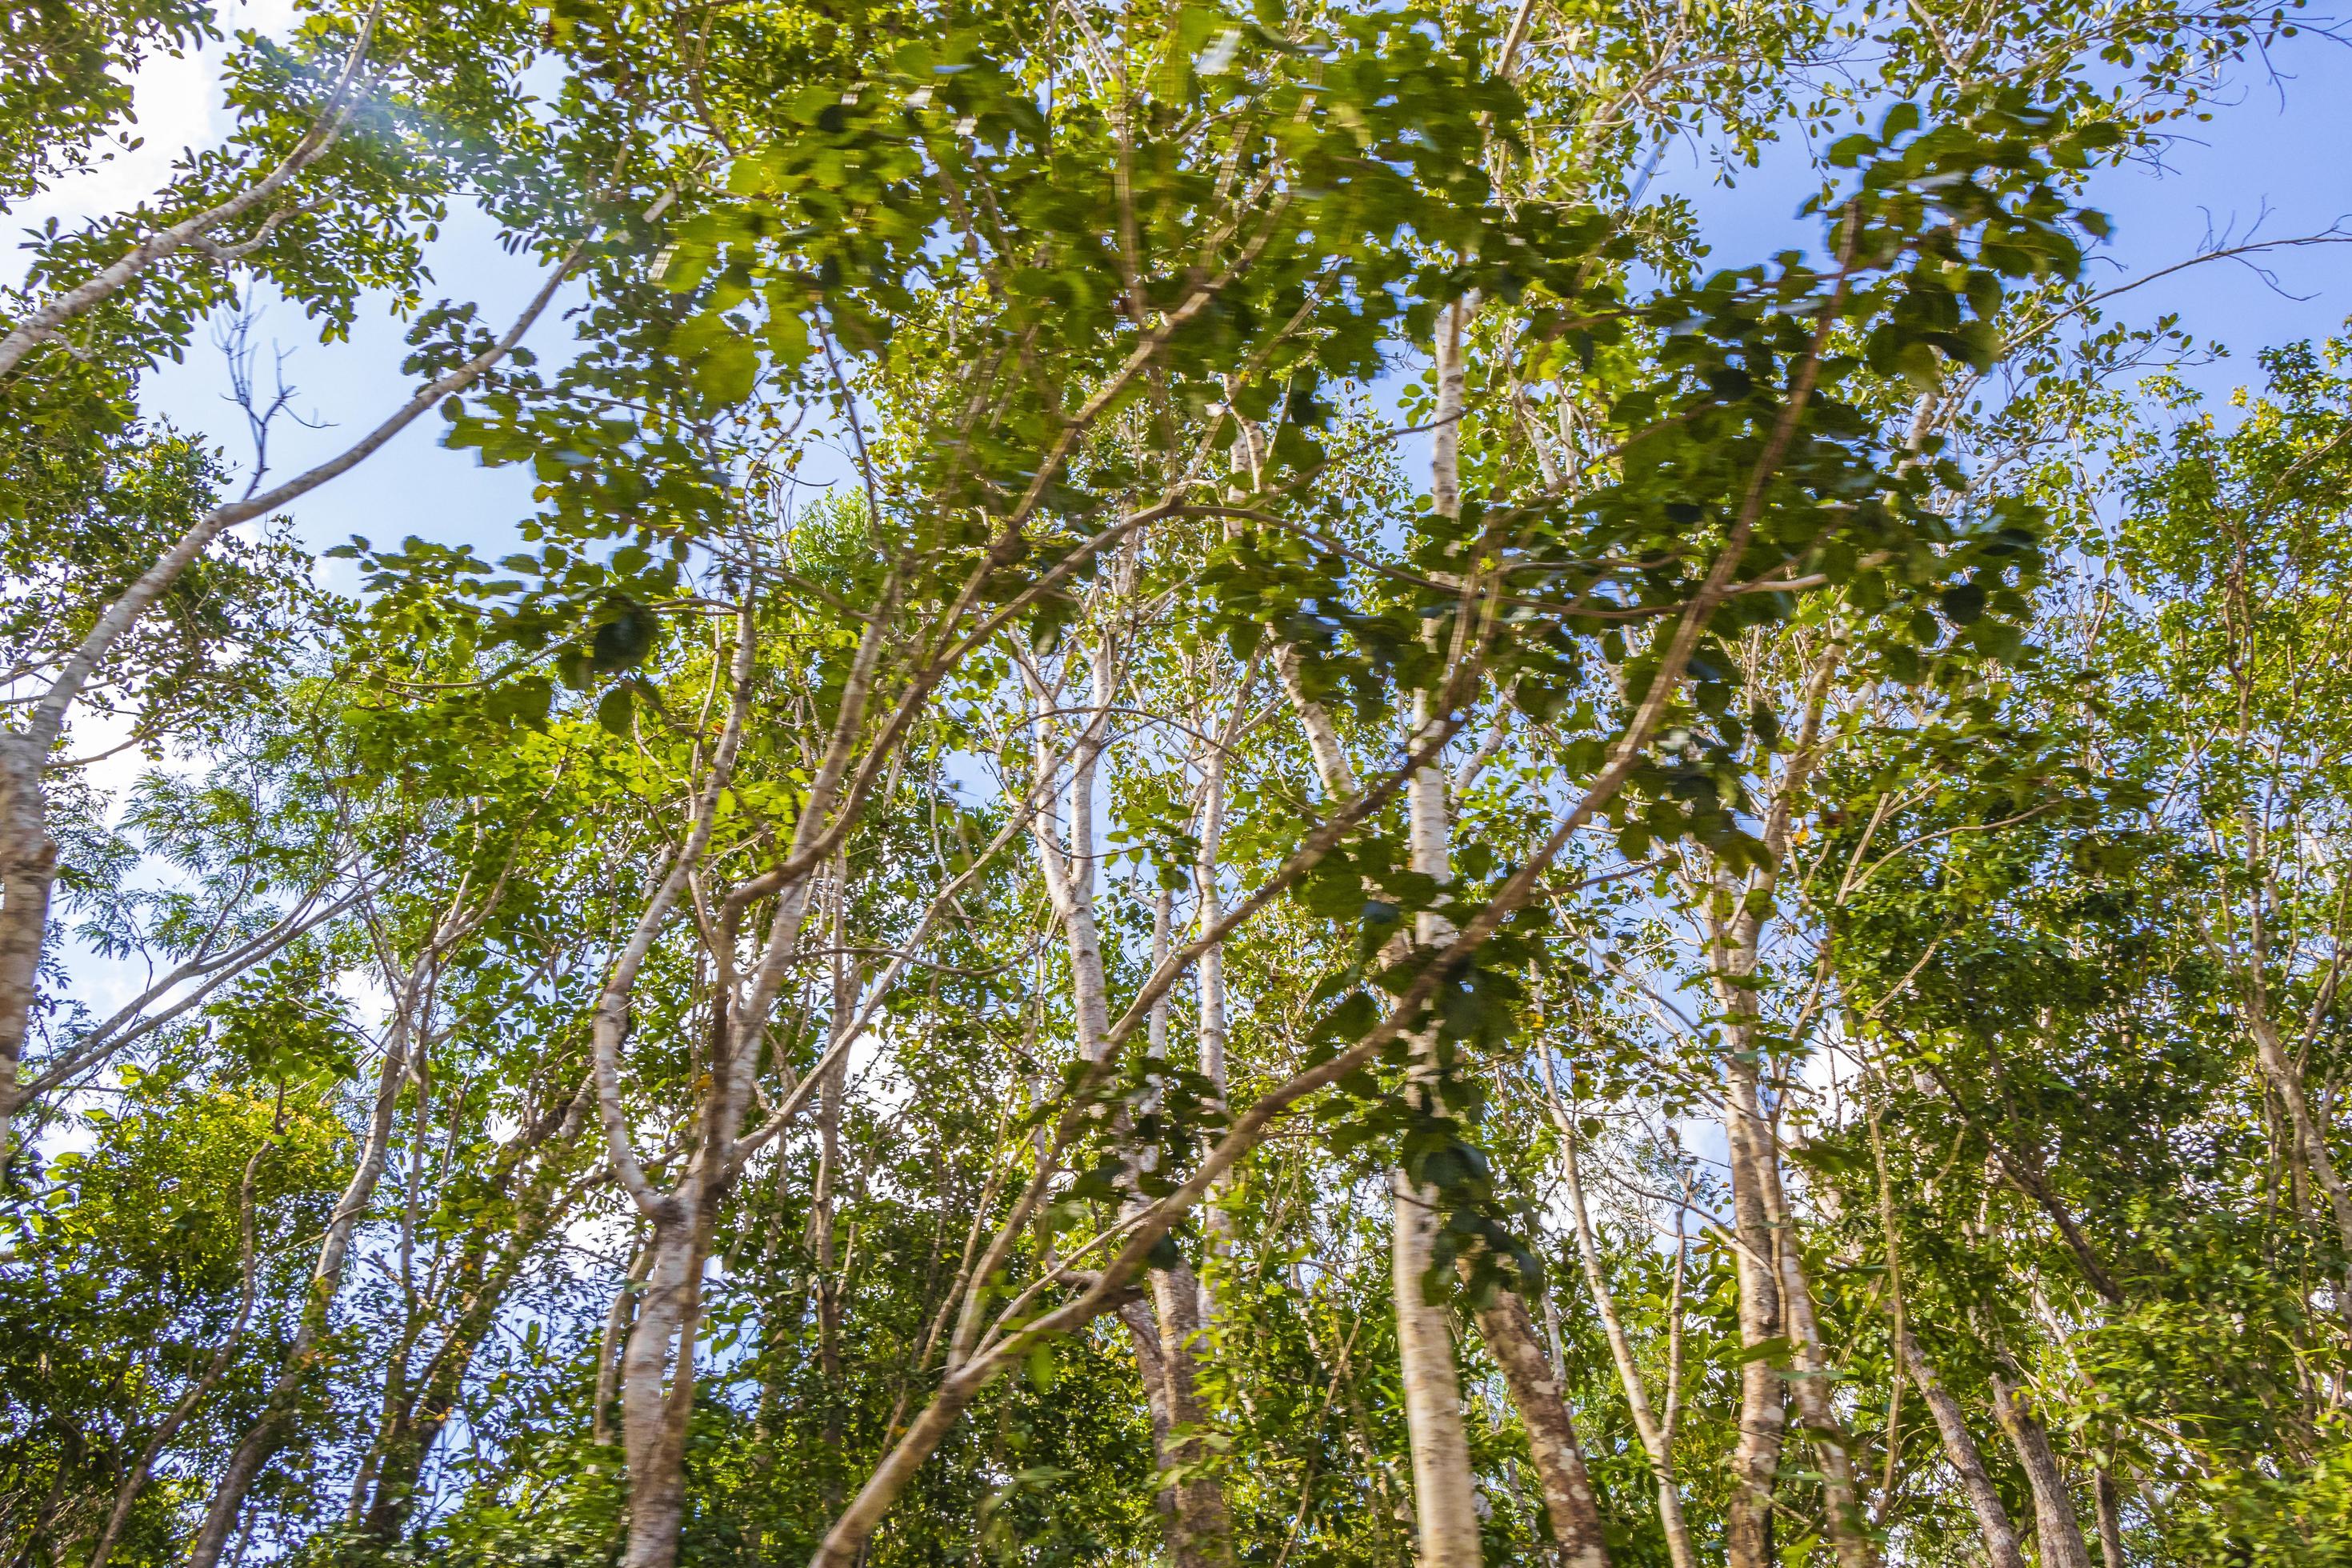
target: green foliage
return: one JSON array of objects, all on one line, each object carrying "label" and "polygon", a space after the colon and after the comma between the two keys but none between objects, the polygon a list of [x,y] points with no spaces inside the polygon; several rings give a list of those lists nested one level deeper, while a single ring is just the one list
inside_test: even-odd
[{"label": "green foliage", "polygon": [[[1528,1416],[1480,1309],[1524,1305],[1583,1448],[1612,1563],[1674,1563],[1643,1424],[1672,1409],[1675,1486],[1699,1562],[1728,1553],[1759,1386],[1788,1427],[1764,1491],[1783,1564],[1827,1560],[1843,1485],[1890,1563],[1976,1561],[1979,1522],[1900,1342],[1922,1344],[2013,1520],[2038,1516],[1996,1389],[2042,1423],[2088,1522],[2104,1478],[2132,1563],[2333,1563],[2352,1551],[2343,1385],[2352,1216],[2339,1180],[2352,385],[2342,342],[2280,350],[2226,416],[2158,377],[2179,330],[2105,324],[2083,273],[2095,180],[2291,22],[2222,7],[1343,7],[336,4],[224,56],[232,130],[139,210],[37,233],[12,320],[303,146],[365,18],[375,20],[347,124],[265,207],[132,273],[0,382],[0,644],[16,695],[56,679],[123,593],[236,485],[228,458],[138,413],[144,375],[216,314],[273,289],[335,336],[376,310],[409,322],[384,402],[495,354],[505,323],[428,293],[425,247],[470,203],[518,258],[564,259],[565,352],[509,354],[438,408],[443,442],[534,481],[511,543],[352,540],[356,596],[324,595],[284,525],[211,541],[91,671],[59,748],[24,765],[38,819],[0,848],[11,910],[43,879],[0,1254],[0,1556],[84,1568],[121,1499],[115,1563],[179,1562],[217,1497],[257,1560],[373,1565],[808,1562],[866,1487],[896,1488],[856,1558],[873,1564],[1139,1563],[1187,1553],[1183,1505],[1230,1518],[1236,1561],[1338,1568],[1412,1561],[1423,1390],[1406,1385],[1397,1315],[1433,1303],[1452,1331],[1484,1557],[1537,1562],[1555,1550]],[[101,5],[0,23],[0,193],[41,191],[120,135],[138,64],[210,37],[211,11]],[[1818,148],[1817,249],[1717,264],[1689,200],[1647,195],[1659,147],[1681,137],[1732,174],[1782,138]],[[82,770],[102,712],[149,763],[134,778]],[[1392,1269],[1399,1209],[1433,1215],[1429,1268]],[[676,1472],[677,1530],[629,1544]]]}]

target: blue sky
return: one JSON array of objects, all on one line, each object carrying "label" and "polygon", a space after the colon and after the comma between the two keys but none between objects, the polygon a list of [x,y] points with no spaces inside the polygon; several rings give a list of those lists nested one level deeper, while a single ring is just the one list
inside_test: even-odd
[{"label": "blue sky", "polygon": [[[2098,251],[2093,266],[2117,283],[2191,258],[2216,235],[2283,238],[2318,232],[2352,215],[2352,48],[2310,36],[2283,46],[2264,69],[2248,67],[2206,123],[2178,126],[2158,168],[2133,165],[2100,174],[2090,197],[2116,221],[2114,242]],[[532,505],[527,468],[489,469],[438,446],[441,420],[428,416],[363,466],[290,508],[298,534],[318,548],[359,533],[384,542],[412,533],[501,554]],[[2253,374],[2260,348],[2334,331],[2352,310],[2352,246],[2326,246],[2266,257],[2277,286],[2228,261],[2199,267],[2133,293],[2117,313],[2141,322],[2175,310],[2194,335],[2229,345],[2231,357],[2189,370],[2189,380],[2217,399]],[[362,321],[350,342],[321,346],[299,312],[278,306],[257,329],[266,359],[271,339],[289,350],[285,374],[299,390],[293,406],[322,427],[283,425],[273,435],[273,470],[282,477],[331,454],[404,400],[403,324],[382,311]],[[152,64],[140,81],[141,148],[9,215],[11,226],[31,226],[52,215],[66,223],[131,205],[163,183],[180,148],[215,143],[226,124],[214,78],[219,53]],[[1813,179],[1794,147],[1727,186],[1685,155],[1661,169],[1660,184],[1692,197],[1717,264],[1734,265],[1819,242],[1818,221],[1796,216]],[[433,248],[434,294],[479,301],[488,321],[509,320],[541,282],[536,265],[499,250],[488,226],[461,213]],[[185,364],[163,367],[143,389],[148,413],[212,437],[238,464],[250,456],[242,416],[227,403],[221,355],[201,345]],[[77,954],[76,991],[102,1012],[127,993],[131,973]],[[229,7],[226,21],[279,32],[291,21],[291,0]],[[552,310],[530,340],[544,360],[559,356],[571,328]],[[326,561],[321,575],[330,585],[349,586],[350,567]],[[129,755],[106,766],[115,784],[144,764]],[[0,251],[0,276],[16,271]]]},{"label": "blue sky", "polygon": [[[2171,138],[2159,170],[2135,165],[2100,174],[2091,199],[2116,219],[2116,235],[2093,265],[2119,282],[2193,256],[2212,234],[2282,238],[2322,230],[2352,212],[2352,48],[2307,34],[2244,68],[2207,123],[2185,122]],[[359,533],[384,542],[412,533],[499,552],[530,506],[530,478],[524,468],[483,469],[470,455],[439,448],[440,420],[428,416],[362,468],[298,502],[290,510],[300,536],[320,547]],[[2133,293],[2120,313],[2141,321],[2172,310],[2193,334],[2230,345],[2231,358],[2190,371],[2193,383],[2214,395],[2252,376],[2256,349],[2336,330],[2352,308],[2352,246],[2326,246],[2265,257],[2277,288],[2234,262],[2210,263]],[[285,369],[299,412],[326,422],[319,430],[282,423],[272,437],[272,470],[280,477],[336,449],[401,401],[402,323],[383,313],[362,321],[349,343],[321,345],[298,312],[280,306],[265,315],[256,337],[290,348]],[[214,141],[226,121],[213,77],[218,50],[199,58],[155,61],[142,76],[138,105],[146,146],[22,209],[19,224],[55,215],[68,223],[152,191],[178,147]],[[1818,222],[1795,216],[1811,178],[1792,147],[1727,185],[1685,155],[1667,162],[1659,183],[1693,197],[1717,264],[1735,264],[1818,241]],[[488,226],[461,215],[434,248],[435,294],[478,300],[490,320],[511,315],[539,282],[535,266],[496,248]],[[213,437],[236,463],[250,457],[241,416],[227,403],[221,355],[201,345],[185,364],[163,367],[144,389],[149,412]],[[289,0],[261,0],[226,11],[228,23],[280,31],[291,18]],[[531,340],[545,358],[561,353],[570,327],[551,311]]]}]

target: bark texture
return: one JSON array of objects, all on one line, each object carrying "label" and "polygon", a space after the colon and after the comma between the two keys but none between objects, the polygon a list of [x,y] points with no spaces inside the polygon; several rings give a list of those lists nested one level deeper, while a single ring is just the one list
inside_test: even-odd
[{"label": "bark texture", "polygon": [[1527,1434],[1559,1563],[1564,1568],[1607,1568],[1609,1561],[1596,1496],[1556,1371],[1549,1359],[1523,1298],[1500,1289],[1475,1313],[1484,1342],[1502,1370]]},{"label": "bark texture", "polygon": [[2043,1426],[2025,1388],[1997,1370],[1990,1379],[1996,1414],[2026,1475],[2036,1509],[2036,1542],[2042,1568],[2092,1568],[2072,1499]]},{"label": "bark texture", "polygon": [[2103,1466],[2095,1474],[2095,1490],[2098,1528],[2104,1568],[2126,1568],[2127,1561],[2123,1543],[2119,1491],[2111,1470]]},{"label": "bark texture", "polygon": [[1969,1430],[1962,1406],[1943,1384],[1907,1326],[1897,1338],[1905,1371],[1928,1406],[1936,1423],[1945,1457],[1961,1480],[1976,1517],[1990,1568],[2028,1568],[2018,1533]]},{"label": "bark texture", "polygon": [[[1482,1560],[1475,1498],[1448,1311],[1428,1299],[1435,1268],[1436,1194],[1402,1169],[1393,1174],[1392,1297],[1415,1488],[1421,1568],[1476,1568]],[[1432,439],[1433,506],[1439,516],[1460,516],[1459,427],[1465,406],[1463,338],[1472,304],[1457,300],[1442,316],[1435,346],[1437,398]],[[1415,771],[1408,784],[1407,813],[1411,868],[1443,883],[1450,878],[1447,781],[1444,766],[1434,757]],[[1436,1087],[1435,1035],[1426,1032],[1414,1041],[1412,1071],[1421,1093],[1434,1098]],[[1423,948],[1443,944],[1454,933],[1443,919],[1426,911],[1417,918],[1415,938]],[[1411,731],[1416,747],[1422,744],[1435,719],[1427,689],[1416,694]]]},{"label": "bark texture", "polygon": [[1774,1561],[1772,1500],[1785,1434],[1784,1381],[1767,1347],[1784,1336],[1779,1274],[1772,1262],[1776,1248],[1766,1215],[1755,1148],[1754,1067],[1733,1063],[1723,1113],[1732,1173],[1733,1226],[1737,1240],[1738,1317],[1743,1348],[1748,1353],[1741,1365],[1738,1433],[1730,1463],[1735,1488],[1726,1515],[1726,1545],[1728,1568],[1768,1568]]},{"label": "bark texture", "polygon": [[1160,1470],[1177,1478],[1161,1491],[1163,1513],[1170,1525],[1171,1556],[1177,1568],[1230,1568],[1235,1560],[1232,1521],[1222,1485],[1214,1477],[1192,1472],[1208,1455],[1202,1437],[1207,1415],[1198,1396],[1195,1340],[1200,1329],[1200,1284],[1192,1268],[1180,1264],[1176,1268],[1152,1271],[1150,1304],[1139,1303],[1129,1328],[1152,1339],[1149,1359],[1139,1353],[1148,1381],[1156,1370],[1160,1388],[1151,1404]]},{"label": "bark texture", "polygon": [[1446,1308],[1427,1299],[1425,1281],[1434,1267],[1435,1214],[1402,1172],[1393,1175],[1394,1226],[1392,1282],[1404,1405],[1409,1428],[1415,1496],[1420,1568],[1478,1568],[1481,1553],[1474,1476],[1469,1458],[1458,1374]]}]

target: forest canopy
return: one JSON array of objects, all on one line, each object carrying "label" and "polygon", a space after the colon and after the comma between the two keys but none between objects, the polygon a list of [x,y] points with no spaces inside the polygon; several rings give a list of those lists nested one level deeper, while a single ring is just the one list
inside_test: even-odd
[{"label": "forest canopy", "polygon": [[[276,32],[196,0],[30,0],[0,17],[0,205],[28,211],[128,151],[142,72],[199,56],[218,74],[226,130],[133,206],[34,226],[0,304],[0,1555],[15,1568],[1077,1564],[1835,1568],[2352,1564],[2352,342],[2328,323],[2241,360],[2234,404],[2196,391],[2208,325],[2125,310],[2096,191],[2293,51],[2337,47],[2327,19],[2221,0],[1495,0],[1491,3],[310,0]],[[355,485],[399,490],[414,433],[528,479],[524,503],[317,550],[302,526]],[[347,350],[392,320],[404,348],[356,372],[373,415],[267,460],[300,410],[255,345],[259,310]],[[1709,184],[1657,181],[1664,158],[1803,169],[1810,247],[1748,256],[1707,243]],[[176,423],[154,395],[167,366],[224,351],[249,450]],[[518,307],[443,297],[447,232],[475,234]],[[2331,229],[2147,263],[2227,268]]]}]

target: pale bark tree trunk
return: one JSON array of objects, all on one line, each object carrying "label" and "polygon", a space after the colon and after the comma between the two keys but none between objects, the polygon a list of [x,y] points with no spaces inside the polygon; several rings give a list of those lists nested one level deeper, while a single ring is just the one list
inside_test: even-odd
[{"label": "pale bark tree trunk", "polygon": [[[1248,702],[1251,676],[1246,671],[1234,693],[1234,721],[1212,746],[1204,762],[1200,812],[1199,850],[1194,869],[1198,931],[1213,931],[1224,917],[1219,879],[1225,791],[1225,753]],[[1228,1004],[1221,942],[1206,946],[1196,961],[1199,1068],[1222,1108],[1228,1100]],[[1231,1243],[1231,1218],[1218,1202],[1223,1188],[1213,1193],[1203,1215],[1208,1247],[1214,1255],[1223,1256]],[[1199,1310],[1203,1322],[1215,1321],[1218,1310],[1213,1288],[1203,1277]]]},{"label": "pale bark tree trunk", "polygon": [[[1335,804],[1350,800],[1359,793],[1359,781],[1329,711],[1307,689],[1302,657],[1295,645],[1269,634],[1276,677],[1300,725],[1313,766],[1328,797]],[[1235,415],[1240,435],[1234,446],[1236,479],[1247,474],[1251,484],[1229,486],[1229,498],[1237,502],[1246,501],[1255,489],[1263,458],[1263,436],[1255,424]],[[1246,691],[1237,692],[1237,702],[1246,699]],[[1229,535],[1239,525],[1228,523]]]},{"label": "pale bark tree trunk", "polygon": [[[1767,1166],[1762,1173],[1769,1218],[1778,1248],[1783,1321],[1788,1325],[1795,1366],[1790,1387],[1821,1468],[1829,1534],[1841,1568],[1876,1568],[1877,1556],[1864,1517],[1847,1439],[1830,1397],[1830,1369],[1816,1320],[1794,1218],[1786,1203],[1775,1144],[1766,1145]],[[1769,1128],[1759,1129],[1769,1139]]]},{"label": "pale bark tree trunk", "polygon": [[[840,1394],[843,1367],[841,1349],[842,1316],[836,1253],[836,1192],[840,1178],[840,1133],[845,1098],[847,1058],[845,1050],[839,1064],[828,1069],[817,1091],[817,1172],[811,1203],[812,1281],[816,1308],[819,1369],[825,1383],[821,1433],[824,1450],[818,1491],[828,1511],[837,1511],[842,1503],[843,1425]],[[837,1037],[851,1026],[856,1010],[857,990],[848,953],[846,860],[836,857],[833,916],[833,1029]]]},{"label": "pale bark tree trunk", "polygon": [[[1196,1394],[1201,1286],[1192,1268],[1181,1266],[1150,1271],[1150,1299],[1123,1310],[1153,1416],[1159,1468],[1181,1478],[1163,1489],[1161,1509],[1171,1558],[1178,1568],[1225,1568],[1234,1562],[1231,1517],[1220,1480],[1196,1471],[1206,1453],[1202,1441],[1204,1412]],[[1096,785],[1118,689],[1119,655],[1108,631],[1096,643],[1090,663],[1090,712],[1073,750],[1066,844],[1055,844],[1050,823],[1040,820],[1035,828],[1041,867],[1065,932],[1081,1055],[1089,1062],[1102,1062],[1111,1051],[1108,991],[1097,912],[1094,836]],[[1148,1015],[1149,1049],[1159,1058],[1167,1052],[1165,999]],[[1163,900],[1155,917],[1154,967],[1167,957],[1170,911]],[[1039,721],[1039,785],[1049,784],[1054,763],[1042,712]],[[1035,692],[1042,705],[1048,695],[1041,683]]]},{"label": "pale bark tree trunk", "polygon": [[2036,1512],[2036,1542],[2042,1568],[2090,1568],[2088,1552],[2069,1490],[2050,1443],[2047,1432],[2022,1385],[2011,1383],[2004,1373],[1997,1369],[1990,1378],[1996,1415],[2027,1477]]},{"label": "pale bark tree trunk", "polygon": [[1428,1300],[1433,1261],[1434,1214],[1402,1170],[1393,1173],[1394,1231],[1391,1282],[1415,1493],[1420,1568],[1477,1568],[1481,1555],[1475,1479],[1469,1458],[1457,1368],[1445,1306]]},{"label": "pale bark tree trunk", "polygon": [[1746,1355],[1741,1364],[1738,1432],[1730,1463],[1735,1488],[1725,1522],[1729,1568],[1768,1568],[1774,1561],[1773,1498],[1786,1425],[1783,1380],[1766,1346],[1784,1337],[1780,1280],[1772,1261],[1777,1247],[1768,1222],[1755,1152],[1755,1066],[1734,1059],[1726,1077],[1724,1123],[1730,1165],[1739,1332]]},{"label": "pale bark tree trunk", "polygon": [[685,1214],[656,1221],[651,1240],[653,1258],[622,1363],[622,1426],[629,1479],[629,1528],[625,1563],[631,1568],[667,1568],[675,1561],[684,1509],[683,1450],[694,1397],[696,1334],[698,1325],[701,1279],[709,1239],[703,1223],[705,1205],[698,1202]]},{"label": "pale bark tree trunk", "polygon": [[1820,1465],[1829,1538],[1841,1568],[1876,1568],[1876,1553],[1861,1510],[1850,1451],[1828,1393],[1829,1370],[1813,1310],[1801,1246],[1782,1184],[1777,1136],[1762,1100],[1763,1046],[1754,982],[1760,966],[1762,935],[1788,846],[1796,805],[1815,763],[1830,681],[1842,660],[1843,646],[1833,635],[1811,661],[1803,689],[1801,729],[1767,809],[1761,836],[1766,862],[1739,883],[1720,871],[1706,890],[1709,971],[1729,1047],[1725,1069],[1724,1112],[1738,1252],[1742,1341],[1748,1351],[1785,1335],[1792,1367],[1785,1378],[1761,1355],[1751,1354],[1743,1366],[1741,1435],[1734,1455],[1735,1497],[1727,1535],[1732,1568],[1758,1568],[1772,1560],[1770,1494],[1786,1434],[1783,1393],[1793,1398]]},{"label": "pale bark tree trunk", "polygon": [[[1434,1276],[1435,1194],[1401,1169],[1393,1173],[1392,1288],[1404,1404],[1414,1474],[1420,1568],[1477,1568],[1481,1559],[1479,1523],[1448,1310],[1429,1297],[1440,1282]],[[1433,502],[1440,517],[1459,516],[1459,427],[1464,407],[1463,338],[1470,306],[1457,301],[1442,317],[1436,344],[1437,402],[1432,435]],[[1410,868],[1442,883],[1450,878],[1447,775],[1440,760],[1432,757],[1414,772],[1407,789]],[[1434,1030],[1415,1038],[1412,1073],[1426,1096],[1437,1093]],[[1452,933],[1444,918],[1425,911],[1417,918],[1415,938],[1423,948],[1442,944]],[[1418,749],[1435,719],[1426,690],[1416,694],[1411,738]]]},{"label": "pale bark tree trunk", "polygon": [[1906,1325],[1897,1334],[1897,1347],[1904,1369],[1929,1408],[1937,1428],[1945,1457],[1960,1479],[1977,1520],[1990,1568],[2028,1568],[2018,1533],[1969,1428],[1962,1406],[1940,1380]]},{"label": "pale bark tree trunk", "polygon": [[[1147,1411],[1152,1432],[1154,1453],[1164,1470],[1177,1422],[1171,1409],[1166,1368],[1161,1356],[1159,1323],[1152,1302],[1139,1298],[1123,1304],[1116,1314],[1127,1330],[1145,1394]],[[1176,1487],[1162,1484],[1154,1492],[1153,1500],[1171,1563],[1186,1568],[1186,1533]]]},{"label": "pale bark tree trunk", "polygon": [[[684,1455],[694,1402],[702,1280],[719,1210],[737,1173],[737,1141],[776,986],[797,947],[813,889],[812,872],[791,880],[779,892],[757,970],[740,998],[731,976],[723,991],[698,1116],[700,1141],[677,1189],[638,1203],[649,1220],[653,1258],[622,1365],[623,1439],[630,1482],[630,1516],[625,1568],[669,1568],[676,1560],[685,1500]],[[800,835],[815,836],[810,818],[804,816]],[[631,1190],[646,1186],[639,1167]],[[617,1108],[608,1101],[605,1110],[609,1128]],[[795,850],[805,847],[805,838],[796,835]]]},{"label": "pale bark tree trunk", "polygon": [[37,1000],[37,978],[46,933],[58,848],[48,829],[43,776],[58,727],[41,724],[37,716],[28,734],[0,737],[0,1170],[4,1170],[13,1151],[11,1132],[19,1100],[20,1064]]},{"label": "pale bark tree trunk", "polygon": [[620,1361],[634,1321],[635,1301],[654,1259],[649,1242],[635,1246],[621,1284],[615,1289],[599,1347],[598,1370],[592,1422],[592,1443],[601,1447],[613,1443],[614,1436],[611,1424],[614,1404],[618,1393]]},{"label": "pale bark tree trunk", "polygon": [[1793,1398],[1820,1464],[1828,1532],[1842,1568],[1871,1568],[1877,1559],[1863,1520],[1849,1448],[1828,1393],[1828,1373],[1798,1237],[1780,1180],[1777,1139],[1760,1104],[1760,1087],[1751,994],[1736,984],[1717,990],[1730,1019],[1734,1048],[1726,1076],[1725,1112],[1739,1256],[1741,1338],[1748,1349],[1784,1336],[1793,1366],[1785,1379],[1759,1354],[1744,1363],[1741,1435],[1733,1463],[1741,1489],[1732,1514],[1733,1564],[1770,1562],[1769,1491],[1786,1431],[1780,1384]]}]

